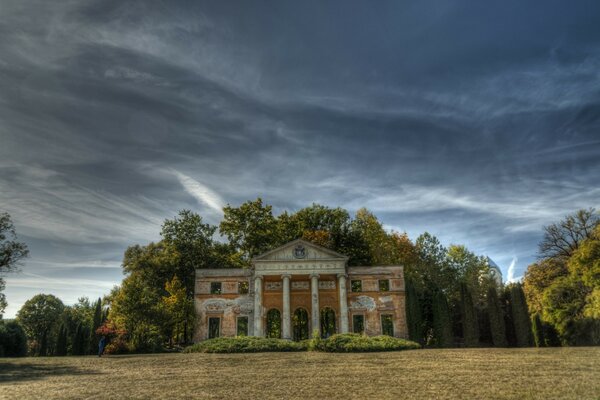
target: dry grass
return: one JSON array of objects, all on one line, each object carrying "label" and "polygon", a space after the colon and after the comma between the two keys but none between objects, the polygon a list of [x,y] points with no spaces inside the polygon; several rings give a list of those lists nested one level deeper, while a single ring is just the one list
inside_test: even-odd
[{"label": "dry grass", "polygon": [[418,399],[433,398],[456,399],[600,399],[600,348],[559,348],[555,349],[472,349],[422,350],[385,353],[354,354],[300,353],[224,354],[175,354],[88,357],[0,359],[0,399],[111,399],[116,398],[139,399],[214,398],[227,399],[349,399]]}]

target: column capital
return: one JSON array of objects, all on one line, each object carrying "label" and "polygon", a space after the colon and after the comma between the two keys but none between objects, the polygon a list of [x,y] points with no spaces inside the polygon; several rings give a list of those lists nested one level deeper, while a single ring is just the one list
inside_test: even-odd
[{"label": "column capital", "polygon": [[344,273],[339,273],[341,274],[337,274],[337,278],[339,279],[344,278],[348,278],[348,274]]},{"label": "column capital", "polygon": [[309,274],[310,278],[317,278],[317,279],[321,276],[317,273],[313,273],[315,272],[311,273],[310,276]]},{"label": "column capital", "polygon": [[258,275],[253,278],[256,280],[263,280],[264,276],[260,275]]},{"label": "column capital", "polygon": [[291,278],[291,274],[287,273],[285,273],[281,275],[282,280],[283,279],[287,278],[289,279]]}]

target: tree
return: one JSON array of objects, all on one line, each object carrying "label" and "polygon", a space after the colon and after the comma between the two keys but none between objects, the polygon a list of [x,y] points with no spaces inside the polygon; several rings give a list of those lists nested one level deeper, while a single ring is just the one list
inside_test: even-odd
[{"label": "tree", "polygon": [[169,337],[174,339],[178,343],[182,342],[185,343],[187,339],[187,334],[189,327],[193,326],[194,314],[194,309],[193,300],[187,296],[185,288],[176,275],[172,280],[165,285],[165,289],[168,293],[168,296],[163,296],[162,302],[170,321],[171,331]]},{"label": "tree", "polygon": [[96,333],[96,330],[101,326],[104,321],[103,320],[102,301],[100,297],[94,304],[94,313],[90,332],[89,343],[89,349],[92,351],[98,347],[99,337]]},{"label": "tree", "polygon": [[421,307],[418,294],[414,285],[410,279],[405,280],[406,286],[406,314],[409,337],[410,340],[423,344],[423,323],[422,319],[423,311]]},{"label": "tree", "polygon": [[466,347],[476,347],[479,343],[479,334],[477,317],[471,294],[466,283],[462,282],[460,286],[461,298],[462,326],[464,343]]},{"label": "tree", "polygon": [[161,305],[161,294],[164,289],[148,286],[139,274],[131,274],[124,279],[121,286],[114,289],[110,295],[110,301],[111,307],[109,317],[119,328],[128,332],[132,349],[140,351],[154,351],[160,349],[168,332],[168,318]]},{"label": "tree", "polygon": [[452,329],[450,313],[446,297],[441,290],[434,290],[433,295],[432,307],[433,313],[433,332],[435,345],[438,347],[451,347],[453,344]]},{"label": "tree", "polygon": [[528,266],[523,279],[523,287],[530,313],[542,313],[542,298],[545,290],[558,278],[569,275],[567,264],[563,258],[546,258],[539,261]]},{"label": "tree", "polygon": [[534,340],[535,347],[546,347],[546,341],[544,337],[544,331],[543,324],[541,320],[540,316],[537,312],[532,319],[532,332]]},{"label": "tree", "polygon": [[525,297],[520,283],[511,285],[510,289],[511,309],[512,322],[513,321],[515,331],[516,343],[518,347],[527,347],[532,345],[531,324]]},{"label": "tree", "polygon": [[9,214],[4,212],[5,213],[0,213],[0,319],[7,305],[5,296],[2,292],[6,286],[2,276],[4,273],[15,271],[22,259],[28,256],[29,252],[26,244],[18,241],[15,229]]},{"label": "tree", "polygon": [[237,207],[233,207],[229,204],[223,208],[224,217],[219,227],[220,232],[227,237],[229,241],[242,255],[244,260],[249,264],[251,258],[264,252],[274,247],[277,243],[276,233],[279,231],[277,222],[272,213],[272,206],[268,205],[263,205],[262,198],[258,198],[254,201],[248,201]]},{"label": "tree", "polygon": [[34,350],[35,355],[44,356],[48,354],[49,342],[54,329],[56,328],[64,308],[62,301],[53,295],[38,294],[25,302],[21,309],[17,312],[17,320],[24,329],[29,339],[35,343]]},{"label": "tree", "polygon": [[208,224],[203,223],[202,216],[189,210],[181,210],[177,217],[171,220],[165,220],[162,227],[161,235],[166,245],[171,246],[178,252],[178,262],[174,264],[169,269],[169,275],[161,283],[161,287],[164,287],[164,283],[169,280],[175,275],[179,276],[185,287],[189,297],[193,297],[195,278],[195,269],[200,268],[215,267],[212,263],[214,259],[214,244],[213,237],[217,228]]},{"label": "tree", "polygon": [[60,356],[65,356],[67,355],[68,347],[68,334],[67,327],[63,324],[60,325],[56,346],[55,355]]},{"label": "tree", "polygon": [[489,318],[491,335],[493,345],[497,347],[507,347],[508,345],[506,335],[506,330],[503,311],[497,293],[496,287],[493,285],[488,288],[487,297],[487,309]]},{"label": "tree", "polygon": [[6,321],[0,321],[0,357],[19,357],[27,355],[27,337],[22,327],[15,321],[4,322]]},{"label": "tree", "polygon": [[579,246],[581,242],[590,237],[595,227],[600,224],[600,218],[593,208],[585,210],[583,209],[565,217],[561,222],[544,227],[544,236],[539,245],[539,253],[542,258],[569,258]]}]

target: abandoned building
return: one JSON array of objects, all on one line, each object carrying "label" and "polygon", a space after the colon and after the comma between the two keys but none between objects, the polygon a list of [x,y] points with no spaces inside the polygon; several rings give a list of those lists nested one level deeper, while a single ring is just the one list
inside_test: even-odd
[{"label": "abandoned building", "polygon": [[348,257],[317,245],[298,239],[254,258],[250,269],[236,269],[224,268],[196,270],[195,305],[197,319],[194,340],[198,341],[221,336],[247,335],[302,340],[311,337],[316,330],[324,338],[336,333],[356,332],[371,335],[387,335],[403,338],[408,337],[405,313],[405,286],[402,266],[380,266],[358,267],[347,265]]}]

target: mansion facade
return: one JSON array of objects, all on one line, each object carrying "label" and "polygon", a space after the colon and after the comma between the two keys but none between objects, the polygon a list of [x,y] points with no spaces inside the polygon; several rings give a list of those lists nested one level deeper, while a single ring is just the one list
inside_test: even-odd
[{"label": "mansion facade", "polygon": [[316,331],[322,338],[337,333],[364,333],[370,336],[383,334],[403,338],[408,336],[405,309],[405,286],[402,266],[381,266],[355,267],[347,265],[348,257],[306,241],[298,239],[254,258],[250,269],[219,268],[215,269],[197,269],[194,300],[196,315],[195,342],[217,337],[243,335],[301,340],[310,338]]}]

